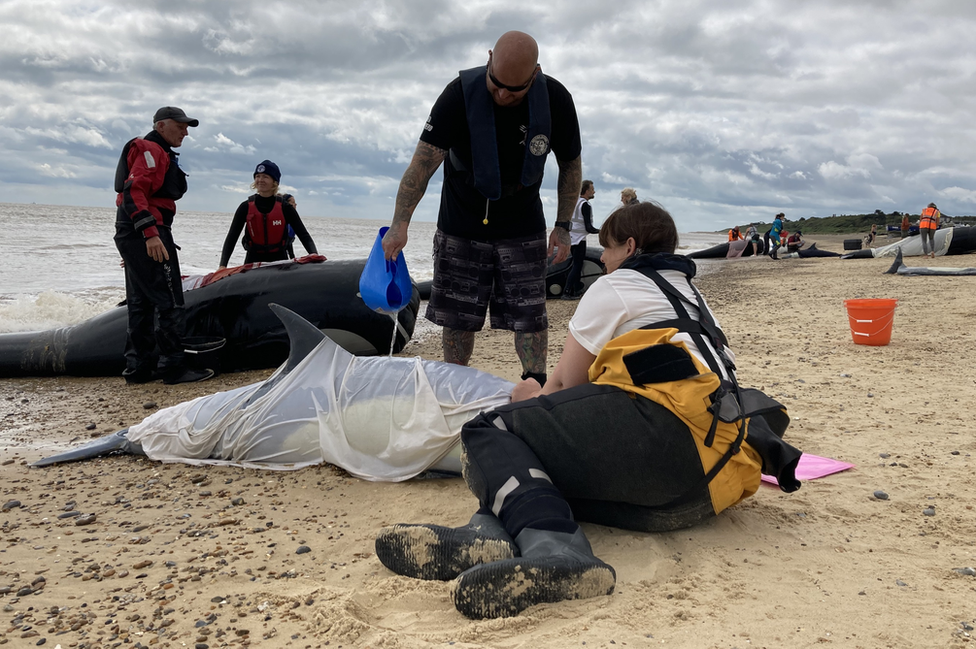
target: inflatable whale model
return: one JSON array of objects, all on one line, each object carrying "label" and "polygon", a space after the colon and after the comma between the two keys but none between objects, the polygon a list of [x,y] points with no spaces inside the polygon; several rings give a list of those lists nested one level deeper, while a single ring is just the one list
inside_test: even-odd
[{"label": "inflatable whale model", "polygon": [[217,464],[286,470],[327,462],[343,468],[356,477],[376,481],[402,481],[428,470],[460,474],[460,429],[479,412],[508,404],[514,383],[469,367],[428,360],[382,356],[358,357],[346,351],[297,314],[277,305],[271,305],[291,339],[291,351],[285,363],[266,381],[200,398],[158,411],[140,423],[61,454],[33,463],[37,467],[115,453],[141,454],[158,461],[197,464]]},{"label": "inflatable whale model", "polygon": [[[976,227],[950,227],[936,230],[934,237],[934,247],[936,256],[964,254],[976,251]],[[921,236],[913,236],[882,247],[862,249],[842,255],[842,259],[882,257],[895,257],[900,251],[903,256],[920,256],[924,254],[922,245]]]},{"label": "inflatable whale model", "polygon": [[904,264],[902,252],[899,250],[891,267],[884,273],[888,274],[930,276],[972,276],[976,275],[976,268],[971,267],[965,268],[918,267],[909,267]]},{"label": "inflatable whale model", "polygon": [[[413,333],[420,298],[415,289],[410,303],[395,316],[372,311],[359,296],[359,281],[366,261],[326,261],[320,257],[295,261],[246,266],[184,281],[187,342],[195,339],[226,340],[225,344],[211,354],[222,372],[278,367],[289,355],[289,342],[283,326],[267,306],[274,301],[298,313],[347,350],[358,355],[383,354],[400,351]],[[0,378],[55,375],[94,376],[121,375],[124,365],[123,351],[126,339],[127,309],[121,306],[79,324],[50,331],[0,334]]]},{"label": "inflatable whale model", "polygon": [[[570,258],[557,264],[550,263],[547,269],[546,280],[546,287],[547,299],[560,298],[564,290],[572,265],[572,259]],[[603,248],[599,246],[588,246],[584,256],[584,261],[580,279],[586,289],[597,279],[605,273],[605,267],[601,259]],[[417,284],[421,300],[428,300],[433,282],[429,280]]]}]

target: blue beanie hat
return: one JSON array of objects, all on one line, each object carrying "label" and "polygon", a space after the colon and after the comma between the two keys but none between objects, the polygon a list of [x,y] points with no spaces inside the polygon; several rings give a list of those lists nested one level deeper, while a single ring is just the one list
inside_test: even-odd
[{"label": "blue beanie hat", "polygon": [[273,178],[276,183],[280,183],[281,174],[280,170],[276,164],[269,160],[265,160],[258,164],[254,172],[254,176],[260,173],[265,174]]}]

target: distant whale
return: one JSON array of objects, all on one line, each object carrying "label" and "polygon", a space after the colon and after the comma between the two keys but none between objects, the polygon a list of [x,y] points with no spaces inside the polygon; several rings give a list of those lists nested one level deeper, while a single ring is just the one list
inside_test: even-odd
[{"label": "distant whale", "polygon": [[195,464],[225,464],[271,469],[295,469],[324,462],[332,463],[363,479],[389,481],[406,480],[428,470],[460,474],[460,429],[476,413],[508,404],[514,383],[469,367],[419,359],[381,356],[359,358],[345,351],[316,328],[288,309],[272,305],[291,339],[291,351],[285,363],[266,381],[202,397],[157,412],[136,425],[32,464],[36,467],[118,453],[145,455],[154,460]]},{"label": "distant whale", "polygon": [[[955,226],[936,230],[934,237],[934,247],[936,256],[965,254],[976,251],[976,228]],[[913,236],[888,245],[875,248],[869,248],[855,251],[842,255],[841,259],[889,257],[893,257],[900,252],[904,256],[919,256],[924,255],[921,236]]]},{"label": "distant whale", "polygon": [[841,253],[833,252],[819,249],[817,246],[816,241],[806,248],[802,248],[795,252],[779,253],[779,259],[798,258],[811,258],[834,257],[840,257]]},{"label": "distant whale", "polygon": [[[732,242],[725,242],[718,244],[706,249],[692,252],[686,256],[692,259],[713,259],[757,256],[765,252],[763,240],[757,240],[755,241],[751,240],[739,240]],[[754,243],[756,245],[748,245]]]},{"label": "distant whale", "polygon": [[[394,353],[400,351],[412,336],[420,298],[416,290],[408,306],[398,313],[395,340],[393,316],[371,311],[358,295],[360,278],[366,260],[338,261],[306,260],[267,264],[216,273],[217,279],[200,287],[185,291],[186,335],[188,339],[226,339],[226,345],[214,352],[221,371],[230,371],[276,367],[288,357],[289,345],[284,327],[268,306],[273,301],[298,313],[351,353],[366,355],[390,352],[391,342]],[[42,332],[0,334],[0,378],[55,375],[96,376],[120,375],[124,367],[123,352],[126,338],[127,314],[125,307],[121,306],[76,325]]]},{"label": "distant whale", "polygon": [[904,264],[902,252],[899,250],[891,267],[884,274],[888,274],[931,276],[972,276],[976,275],[976,268],[971,267],[963,268],[921,267],[909,267]]}]

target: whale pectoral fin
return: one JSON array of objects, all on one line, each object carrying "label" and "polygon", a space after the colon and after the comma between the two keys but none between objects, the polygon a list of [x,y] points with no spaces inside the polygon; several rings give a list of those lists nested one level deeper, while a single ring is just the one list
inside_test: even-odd
[{"label": "whale pectoral fin", "polygon": [[127,440],[128,427],[111,434],[103,436],[71,450],[39,460],[31,464],[32,467],[42,467],[60,463],[94,458],[115,453],[138,455],[145,455],[140,444]]}]

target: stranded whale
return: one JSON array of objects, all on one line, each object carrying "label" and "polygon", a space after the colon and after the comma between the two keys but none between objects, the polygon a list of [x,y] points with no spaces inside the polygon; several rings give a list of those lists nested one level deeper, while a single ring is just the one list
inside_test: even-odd
[{"label": "stranded whale", "polygon": [[[270,302],[278,303],[298,313],[348,351],[364,355],[389,353],[392,342],[394,353],[400,351],[412,336],[419,304],[419,295],[415,289],[410,303],[396,315],[396,341],[392,316],[371,311],[359,296],[359,280],[366,261],[326,261],[321,257],[309,257],[296,261],[254,265],[218,272],[185,284],[186,339],[226,340],[225,344],[212,354],[223,372],[275,367],[284,361],[289,351],[288,339],[282,324],[268,308]],[[0,334],[0,378],[55,375],[94,376],[120,375],[124,367],[123,352],[126,338],[127,312],[123,305],[76,325],[43,332]]]},{"label": "stranded whale", "polygon": [[[937,230],[934,237],[935,256],[965,254],[976,251],[976,227],[960,227],[956,226]],[[920,236],[913,236],[888,245],[875,248],[869,248],[855,251],[842,255],[841,259],[883,257],[893,257],[900,252],[904,256],[923,256],[923,248]]]},{"label": "stranded whale", "polygon": [[971,267],[965,268],[920,267],[909,267],[904,264],[902,252],[899,250],[891,267],[884,274],[912,275],[925,276],[972,276],[976,275],[976,268]]},{"label": "stranded whale", "polygon": [[161,410],[132,427],[103,437],[78,448],[35,462],[33,467],[90,458],[115,452],[145,455],[154,460],[195,464],[224,464],[272,469],[295,469],[324,462],[332,463],[365,480],[397,481],[409,479],[428,469],[460,474],[460,432],[462,425],[481,411],[508,404],[514,383],[472,368],[417,358],[353,356],[295,313],[277,305],[271,305],[291,339],[291,351],[285,363],[266,381],[203,397]]}]

